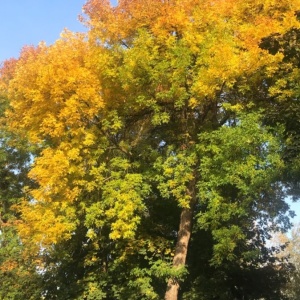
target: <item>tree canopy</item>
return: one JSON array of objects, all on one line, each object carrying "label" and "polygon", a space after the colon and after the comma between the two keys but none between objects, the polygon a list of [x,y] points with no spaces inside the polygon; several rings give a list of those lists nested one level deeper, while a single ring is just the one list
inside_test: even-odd
[{"label": "tree canopy", "polygon": [[[107,0],[88,0],[84,7],[87,18],[81,19],[89,29],[87,35],[65,31],[57,42],[49,46],[42,43],[36,47],[24,47],[18,59],[2,64],[0,82],[1,95],[6,104],[2,125],[4,131],[23,140],[32,163],[27,173],[29,182],[22,198],[18,197],[11,210],[18,220],[13,227],[19,245],[31,253],[31,265],[39,271],[31,278],[44,299],[259,299],[284,299],[280,286],[286,282],[289,266],[274,256],[277,249],[269,248],[266,243],[272,231],[290,229],[289,208],[285,201],[286,195],[294,189],[299,170],[297,140],[292,138],[295,131],[290,124],[298,117],[299,40],[294,38],[300,27],[297,11],[300,4],[299,0],[234,0],[203,1],[199,0],[121,0],[115,8]],[[3,143],[1,149],[9,150]],[[13,145],[17,150],[20,142]],[[293,163],[293,172],[288,171]]]}]

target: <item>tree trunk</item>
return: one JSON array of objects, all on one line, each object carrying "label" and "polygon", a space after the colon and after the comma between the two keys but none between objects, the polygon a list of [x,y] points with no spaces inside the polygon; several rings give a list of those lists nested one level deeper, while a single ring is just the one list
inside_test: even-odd
[{"label": "tree trunk", "polygon": [[[192,230],[193,209],[196,201],[195,192],[195,183],[193,180],[190,184],[190,188],[187,191],[191,197],[190,206],[189,208],[183,208],[181,214],[178,234],[176,246],[173,261],[173,267],[177,268],[181,267],[185,265],[188,250],[188,246]],[[175,278],[171,278],[168,280],[167,289],[165,295],[165,300],[178,300],[178,293],[180,286],[178,280]]]}]

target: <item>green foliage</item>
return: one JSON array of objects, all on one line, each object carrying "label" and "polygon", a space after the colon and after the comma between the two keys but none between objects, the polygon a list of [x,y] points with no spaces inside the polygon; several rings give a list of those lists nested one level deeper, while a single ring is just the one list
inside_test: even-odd
[{"label": "green foliage", "polygon": [[[0,136],[0,175],[1,179],[0,188],[0,278],[1,285],[0,290],[0,299],[7,300],[15,300],[23,298],[30,299],[40,299],[42,291],[41,286],[42,281],[40,276],[37,272],[37,259],[34,253],[30,253],[30,249],[26,249],[23,245],[16,229],[16,225],[20,218],[19,214],[12,208],[21,201],[21,197],[25,196],[24,187],[33,184],[27,177],[32,153],[32,148],[21,138],[9,133],[2,124]],[[1,116],[7,103],[3,98],[1,104]]]},{"label": "green foliage", "polygon": [[[197,216],[197,223],[200,228],[212,231],[213,238],[216,242],[214,249],[213,264],[220,265],[224,259],[232,260],[237,259],[233,251],[240,243],[248,238],[245,232],[248,226],[253,226],[264,210],[269,211],[268,218],[270,223],[276,222],[267,203],[262,203],[270,191],[270,184],[273,188],[277,185],[280,190],[279,180],[284,167],[279,146],[280,131],[277,131],[277,138],[260,121],[262,115],[250,113],[245,115],[238,116],[233,125],[221,127],[218,131],[200,134],[200,142],[197,147],[200,163],[199,171],[202,180],[198,182],[199,196],[201,209]],[[282,203],[283,199],[279,197],[278,204]],[[257,205],[262,205],[261,210],[257,209]],[[287,209],[283,208],[282,213]]]},{"label": "green foliage", "polygon": [[[280,284],[285,281],[285,264],[275,260],[273,251],[265,246],[271,230],[289,229],[288,206],[284,200],[288,185],[299,174],[298,115],[299,78],[298,61],[298,20],[293,13],[300,1],[221,1],[213,3],[195,0],[169,1],[119,1],[117,8],[111,8],[108,1],[87,1],[85,7],[90,28],[87,36],[67,32],[52,46],[24,47],[19,59],[1,67],[0,91],[5,97],[5,132],[12,131],[4,137],[0,153],[0,173],[3,179],[0,191],[0,199],[4,204],[1,213],[0,258],[3,282],[2,291],[7,297],[57,299],[154,299],[162,299],[167,285],[180,287],[178,299],[280,299]],[[31,144],[38,150],[29,171]],[[294,162],[291,177],[287,175],[290,162]],[[21,201],[26,184],[29,196]],[[279,116],[273,113],[280,107]],[[19,142],[24,134],[26,142]],[[12,277],[5,277],[7,270]],[[266,35],[272,36],[261,42]]]},{"label": "green foliage", "polygon": [[196,160],[195,154],[192,152],[190,155],[188,152],[184,151],[177,153],[175,151],[171,146],[167,152],[166,157],[159,157],[155,163],[155,167],[158,171],[158,175],[155,177],[158,183],[157,187],[164,198],[172,197],[177,200],[180,207],[188,207],[191,200],[191,195],[186,194],[186,189],[187,183],[193,179],[193,169],[195,168]]}]

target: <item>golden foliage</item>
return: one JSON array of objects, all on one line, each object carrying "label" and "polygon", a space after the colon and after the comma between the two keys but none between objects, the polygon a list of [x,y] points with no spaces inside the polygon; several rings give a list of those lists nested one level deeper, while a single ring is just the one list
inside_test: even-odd
[{"label": "golden foliage", "polygon": [[[111,225],[110,239],[132,238],[139,223],[144,203],[143,198],[149,191],[140,174],[134,174],[134,166],[125,166],[129,162],[121,159],[118,166],[112,164],[112,158],[116,152],[129,155],[131,148],[137,144],[144,131],[129,126],[125,129],[121,116],[138,112],[150,107],[154,112],[153,125],[168,123],[171,117],[165,112],[160,110],[158,99],[177,108],[185,101],[193,109],[212,98],[226,85],[229,89],[237,82],[264,70],[271,76],[282,58],[281,54],[273,56],[259,47],[260,39],[273,33],[282,33],[293,27],[300,27],[294,13],[300,6],[300,0],[218,0],[214,1],[194,0],[120,0],[117,7],[112,7],[108,0],[89,0],[83,8],[89,18],[86,22],[90,28],[88,37],[66,31],[58,41],[49,47],[42,43],[37,47],[24,47],[18,60],[5,64],[1,71],[1,92],[6,93],[11,105],[6,117],[12,131],[26,135],[30,141],[43,149],[36,159],[29,175],[38,184],[38,188],[30,192],[32,202],[24,202],[19,208],[24,219],[19,231],[26,236],[35,236],[35,240],[47,244],[55,243],[60,238],[69,238],[76,226],[76,215],[79,201],[84,212],[89,212],[90,220],[86,221],[89,226],[101,225],[101,217]],[[117,142],[118,132],[122,129],[127,130],[128,141]],[[92,214],[88,209],[94,200],[98,204],[98,214]],[[84,192],[97,191],[95,199],[85,199]],[[170,188],[177,185],[170,180]]]}]

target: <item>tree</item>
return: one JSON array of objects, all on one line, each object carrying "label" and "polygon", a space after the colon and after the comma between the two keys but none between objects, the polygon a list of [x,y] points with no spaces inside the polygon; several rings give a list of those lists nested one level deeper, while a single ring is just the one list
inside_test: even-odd
[{"label": "tree", "polygon": [[[17,232],[16,226],[20,220],[20,215],[12,208],[21,201],[26,194],[24,190],[24,186],[32,186],[32,182],[28,179],[27,175],[33,150],[22,138],[8,132],[4,122],[2,122],[0,128],[0,176],[1,180],[0,187],[0,280],[1,283],[0,294],[0,299],[18,299],[22,298],[31,299],[38,299],[41,294],[41,281],[36,269],[37,255],[30,252],[30,248],[25,248],[22,244],[19,236]],[[2,68],[7,75],[2,77],[2,80],[6,80],[14,64],[13,59],[3,64]],[[8,100],[2,93],[0,96],[0,114],[2,118],[5,110],[8,106]]]},{"label": "tree", "polygon": [[[299,28],[293,27],[284,34],[275,34],[262,39],[261,47],[267,50],[274,55],[279,53],[283,56],[283,60],[269,83],[270,87],[270,94],[272,98],[272,104],[266,118],[267,124],[282,123],[285,129],[284,134],[284,158],[288,166],[285,180],[291,196],[296,200],[299,195],[298,183],[299,179],[299,115],[300,111],[299,102],[299,89],[298,85],[299,79],[299,63],[300,53],[299,49],[300,41],[300,33]],[[296,17],[300,18],[299,11]]]},{"label": "tree", "polygon": [[[273,103],[272,107],[266,116],[266,121],[269,124],[280,123],[284,125],[284,159],[287,166],[284,178],[285,184],[292,199],[295,201],[299,198],[299,144],[298,140],[299,136],[299,89],[298,85],[299,79],[299,57],[300,33],[299,28],[295,27],[283,34],[275,34],[263,39],[261,47],[267,50],[274,55],[281,53],[283,56],[283,62],[275,73],[271,83],[270,93],[273,98]],[[287,260],[292,266],[289,272],[289,282],[284,290],[285,295],[290,299],[297,299],[298,295],[299,267],[299,258],[297,253],[297,249],[299,242],[299,225],[295,225],[291,233],[291,238],[284,234],[277,234],[276,239],[277,243],[286,246],[281,256]],[[297,12],[298,20],[300,16]]]},{"label": "tree", "polygon": [[299,294],[299,224],[295,224],[289,235],[278,232],[273,236],[272,241],[272,245],[283,247],[283,251],[277,254],[280,259],[285,260],[289,263],[289,272],[288,277],[289,279],[287,283],[282,289],[285,296],[286,294],[287,299],[297,299]]},{"label": "tree", "polygon": [[[200,289],[201,284],[190,287],[183,280],[192,269],[186,264],[192,235],[207,237],[202,243],[209,243],[210,254],[205,263],[217,268],[239,261],[240,271],[249,264],[260,269],[259,260],[267,261],[270,257],[263,245],[268,236],[266,228],[289,227],[285,214],[289,207],[283,202],[284,192],[281,177],[284,167],[279,145],[282,139],[281,128],[267,128],[257,110],[263,100],[270,104],[264,81],[274,75],[283,58],[281,53],[273,54],[259,47],[262,39],[275,33],[282,34],[299,25],[295,12],[299,1],[202,1],[198,0],[170,1],[120,1],[118,7],[111,7],[108,1],[89,0],[84,8],[88,18],[86,22],[90,29],[87,37],[67,32],[52,46],[25,47],[15,64],[11,79],[5,81],[3,89],[7,94],[11,107],[6,114],[10,128],[16,134],[23,134],[41,150],[29,174],[39,187],[30,190],[33,201],[25,201],[17,207],[23,219],[18,229],[24,243],[29,242],[46,249],[44,257],[53,258],[60,252],[82,264],[76,282],[87,282],[88,289],[79,288],[82,297],[116,299],[159,299],[164,293],[164,284],[167,279],[166,299],[177,299],[182,293]],[[69,242],[77,249],[81,246],[85,249],[80,257],[74,258],[66,248]],[[201,277],[198,273],[192,278],[199,282]],[[54,264],[52,270],[59,270]]]}]

